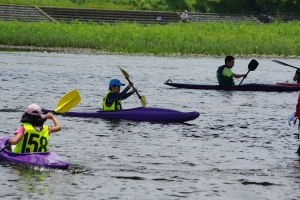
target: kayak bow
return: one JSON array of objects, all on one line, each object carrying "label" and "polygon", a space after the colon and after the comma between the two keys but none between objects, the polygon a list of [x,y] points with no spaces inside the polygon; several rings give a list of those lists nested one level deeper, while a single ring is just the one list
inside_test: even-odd
[{"label": "kayak bow", "polygon": [[288,86],[293,86],[300,87],[300,83],[296,83],[282,82],[276,82],[277,85]]}]

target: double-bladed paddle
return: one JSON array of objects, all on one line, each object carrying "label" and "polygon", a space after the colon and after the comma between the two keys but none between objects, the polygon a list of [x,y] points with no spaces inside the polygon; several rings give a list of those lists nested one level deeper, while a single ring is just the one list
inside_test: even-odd
[{"label": "double-bladed paddle", "polygon": [[[253,71],[258,67],[259,63],[254,59],[252,59],[248,65],[248,71],[246,75],[249,75],[247,74],[251,71]],[[240,86],[241,84],[245,78],[245,76],[239,84]]]},{"label": "double-bladed paddle", "polygon": [[[81,99],[80,95],[77,89],[73,89],[61,97],[58,102],[56,109],[55,108],[54,113],[64,113],[68,111],[78,104],[81,100]],[[0,153],[5,150],[5,149],[9,147],[10,143],[8,143],[5,147],[0,150]]]},{"label": "double-bladed paddle", "polygon": [[272,60],[272,61],[282,65],[288,66],[296,69],[300,69],[300,68],[290,65],[280,61],[276,60]]},{"label": "double-bladed paddle", "polygon": [[0,150],[0,153],[5,150],[5,149],[9,147],[10,143],[8,141],[8,143],[5,147]]},{"label": "double-bladed paddle", "polygon": [[73,89],[61,97],[58,102],[56,109],[55,108],[54,113],[64,113],[68,111],[78,104],[81,100],[80,94],[79,93],[77,89]]},{"label": "double-bladed paddle", "polygon": [[[146,107],[146,103],[147,104],[145,96],[140,96],[138,92],[136,90],[136,93],[138,97],[139,98],[141,103],[143,107]],[[120,67],[118,67],[121,71],[130,84],[132,84],[132,83],[129,79],[129,74],[124,70]],[[133,89],[136,89],[133,87],[132,85]]]}]

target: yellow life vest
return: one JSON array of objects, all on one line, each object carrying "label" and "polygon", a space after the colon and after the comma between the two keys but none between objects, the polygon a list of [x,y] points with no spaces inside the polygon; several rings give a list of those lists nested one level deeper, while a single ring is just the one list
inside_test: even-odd
[{"label": "yellow life vest", "polygon": [[108,91],[104,96],[102,103],[102,109],[105,110],[120,110],[122,109],[121,100],[121,99],[114,100],[112,104],[111,105],[107,105],[106,100],[107,100],[107,96],[111,93],[112,93],[112,91]]},{"label": "yellow life vest", "polygon": [[20,141],[15,147],[12,152],[18,153],[37,152],[46,152],[48,151],[49,137],[49,127],[45,125],[44,124],[41,131],[37,130],[29,123],[23,123],[24,130],[24,134]]}]

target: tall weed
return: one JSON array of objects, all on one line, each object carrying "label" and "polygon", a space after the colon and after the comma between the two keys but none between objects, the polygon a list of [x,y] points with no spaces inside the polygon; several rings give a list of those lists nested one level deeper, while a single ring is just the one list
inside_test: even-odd
[{"label": "tall weed", "polygon": [[193,23],[177,23],[165,25],[142,25],[135,23],[122,23],[110,24],[84,23],[77,21],[69,23],[35,22],[36,23],[28,22],[27,23],[16,21],[12,22],[0,21],[0,43],[4,45],[19,45],[53,47],[72,47],[89,48],[103,50],[111,52],[136,53],[171,54],[178,53],[189,54],[223,55],[230,54],[249,55],[253,54],[268,55],[300,55],[300,37],[298,36],[300,31],[300,22],[296,21],[285,23],[278,21],[268,24],[261,25],[250,22],[235,23],[230,21],[221,23],[217,22]]}]

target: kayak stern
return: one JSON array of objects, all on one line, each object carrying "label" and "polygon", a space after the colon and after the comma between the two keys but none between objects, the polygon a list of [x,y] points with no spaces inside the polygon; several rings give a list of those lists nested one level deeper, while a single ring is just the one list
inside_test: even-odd
[{"label": "kayak stern", "polygon": [[[0,153],[0,160],[3,161],[13,162],[17,163],[35,165],[42,167],[60,169],[68,169],[69,167],[69,163],[63,161],[56,153],[51,151],[45,152],[24,153],[18,153],[10,152],[12,151],[6,149]],[[0,149],[4,148],[7,143],[7,141],[11,138],[4,136],[0,136]]]}]

